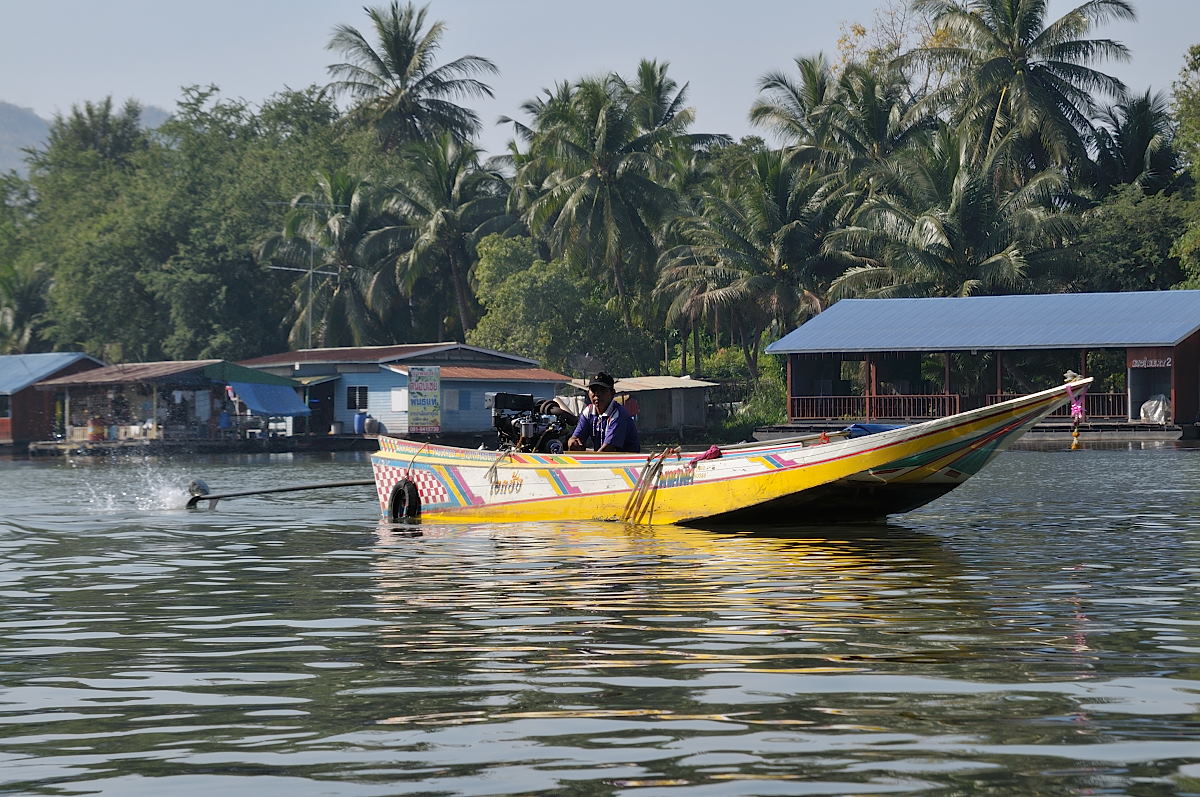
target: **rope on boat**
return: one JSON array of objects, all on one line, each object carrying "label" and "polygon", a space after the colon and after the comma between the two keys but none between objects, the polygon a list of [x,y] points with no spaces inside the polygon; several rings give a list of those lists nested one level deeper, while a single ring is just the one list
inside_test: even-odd
[{"label": "rope on boat", "polygon": [[631,492],[621,515],[621,521],[639,524],[648,516],[651,517],[657,493],[658,482],[666,457],[672,453],[679,455],[679,447],[669,447],[647,458],[647,465],[642,471],[636,484]]},{"label": "rope on boat", "polygon": [[410,459],[409,464],[405,470],[404,474],[404,478],[408,478],[417,457],[430,445],[426,441],[413,455]]},{"label": "rope on boat", "polygon": [[498,455],[485,473],[485,477],[491,485],[497,483],[497,472],[501,462],[512,457],[513,451],[515,450],[513,446],[498,450]]}]

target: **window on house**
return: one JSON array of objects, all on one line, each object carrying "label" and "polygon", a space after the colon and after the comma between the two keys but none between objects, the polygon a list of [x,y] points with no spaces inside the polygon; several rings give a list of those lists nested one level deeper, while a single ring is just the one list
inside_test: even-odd
[{"label": "window on house", "polygon": [[365,386],[347,386],[346,405],[348,410],[364,410],[368,409],[368,388]]},{"label": "window on house", "polygon": [[0,396],[0,418],[6,418],[10,417],[11,411],[10,395],[5,394]]}]

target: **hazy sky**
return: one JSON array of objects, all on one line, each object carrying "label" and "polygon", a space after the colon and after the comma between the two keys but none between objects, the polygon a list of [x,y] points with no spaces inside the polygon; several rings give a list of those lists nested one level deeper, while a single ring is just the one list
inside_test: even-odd
[{"label": "hazy sky", "polygon": [[[870,24],[881,0],[579,0],[432,0],[430,17],[447,22],[442,61],[470,53],[492,59],[502,72],[491,80],[496,99],[471,103],[485,124],[480,143],[493,153],[503,148],[510,132],[494,123],[501,114],[517,115],[520,103],[558,81],[613,70],[630,75],[642,57],[671,62],[670,74],[681,83],[690,83],[689,100],[698,113],[696,131],[728,133],[736,137],[753,132],[746,120],[759,78],[769,70],[790,69],[793,57],[824,51],[834,57],[843,22]],[[52,2],[0,0],[0,100],[32,109],[46,119],[85,100],[133,98],[172,111],[184,84],[217,84],[223,96],[257,103],[285,87],[298,88],[327,82],[326,66],[341,59],[324,48],[335,25],[345,23],[365,28],[364,5],[384,5],[384,0],[61,0]],[[1092,34],[1122,41],[1132,50],[1131,62],[1099,65],[1139,92],[1149,87],[1169,92],[1189,45],[1200,42],[1200,0],[1133,0],[1140,19],[1135,23],[1111,23]],[[1052,16],[1056,17],[1078,3],[1051,0]]]}]

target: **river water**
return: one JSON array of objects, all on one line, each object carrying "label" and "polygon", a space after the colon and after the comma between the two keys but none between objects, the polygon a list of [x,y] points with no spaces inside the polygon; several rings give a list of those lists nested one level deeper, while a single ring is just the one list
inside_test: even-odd
[{"label": "river water", "polygon": [[720,532],[584,523],[410,527],[380,525],[370,487],[224,500],[214,511],[187,511],[183,484],[201,476],[215,492],[370,477],[363,455],[230,457],[114,462],[0,460],[0,793],[70,795],[638,795],[1196,795],[1200,788],[1200,450],[1165,444],[1107,450],[1007,452],[960,490],[887,526]]}]

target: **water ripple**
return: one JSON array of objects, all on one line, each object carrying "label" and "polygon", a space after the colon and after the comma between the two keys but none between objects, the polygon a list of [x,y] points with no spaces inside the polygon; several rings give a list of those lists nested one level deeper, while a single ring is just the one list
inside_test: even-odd
[{"label": "water ripple", "polygon": [[270,795],[513,794],[732,795],[938,792],[993,795],[1200,792],[1200,650],[1195,553],[1200,542],[1200,454],[1193,449],[1012,453],[955,494],[890,526],[725,532],[580,523],[419,527],[378,525],[369,493],[291,501],[264,497],[222,502],[216,511],[184,512],[180,485],[199,474],[216,487],[361,478],[362,459],[246,458],[0,467],[6,515],[0,527],[0,789],[24,794],[207,795],[215,789]]}]

